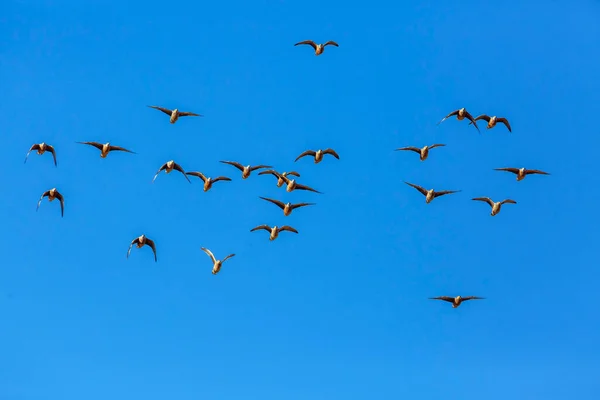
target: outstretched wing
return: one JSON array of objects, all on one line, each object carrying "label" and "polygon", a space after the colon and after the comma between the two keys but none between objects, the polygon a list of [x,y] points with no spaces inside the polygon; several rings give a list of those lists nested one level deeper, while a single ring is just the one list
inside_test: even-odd
[{"label": "outstretched wing", "polygon": [[235,167],[241,171],[245,170],[244,169],[244,165],[243,167],[240,163],[231,161],[221,161],[219,162],[234,166]]},{"label": "outstretched wing", "polygon": [[264,165],[258,165],[256,166],[251,166],[253,167],[249,168],[250,172],[254,171],[258,169],[269,168],[273,168],[272,166]]},{"label": "outstretched wing", "polygon": [[145,244],[149,246],[152,250],[154,255],[155,261],[156,263],[157,261],[157,257],[155,244],[153,240],[146,238],[146,242]]},{"label": "outstretched wing", "polygon": [[228,259],[235,256],[235,254],[231,254],[227,256],[222,260],[222,264],[223,263]]},{"label": "outstretched wing", "polygon": [[127,254],[127,258],[129,257],[131,250],[134,244],[140,243],[139,242],[139,238],[135,238],[130,244]]},{"label": "outstretched wing", "polygon": [[494,202],[488,197],[477,197],[479,198],[474,198],[471,200],[478,201],[482,201],[487,203],[492,207],[494,206]]},{"label": "outstretched wing", "polygon": [[206,182],[206,176],[200,172],[194,171],[190,172],[186,172],[186,176],[187,175],[195,176],[199,178],[204,182]]},{"label": "outstretched wing", "polygon": [[304,190],[313,192],[321,194],[322,193],[318,191],[305,185],[299,184],[296,183],[294,189]]},{"label": "outstretched wing", "polygon": [[396,151],[413,151],[420,154],[420,150],[419,148],[410,146],[411,147],[405,147],[396,149]]},{"label": "outstretched wing", "polygon": [[64,198],[62,194],[61,194],[57,191],[55,195],[56,198],[59,199],[61,207],[61,217],[64,217]]},{"label": "outstretched wing", "polygon": [[295,46],[302,45],[309,45],[315,49],[316,51],[317,47],[317,46],[315,42],[311,40],[306,40],[297,43],[293,45]]},{"label": "outstretched wing", "polygon": [[215,262],[216,264],[216,260],[213,254],[209,249],[202,247],[200,248],[210,257],[214,264]]},{"label": "outstretched wing", "polygon": [[447,296],[439,296],[437,297],[433,297],[428,299],[440,300],[454,303],[454,298]]},{"label": "outstretched wing", "polygon": [[137,154],[136,153],[132,151],[127,149],[120,146],[115,146],[111,145],[110,147],[109,145],[109,150],[112,151],[121,151],[130,153],[135,154]]},{"label": "outstretched wing", "polygon": [[459,110],[455,110],[457,111],[454,111],[450,113],[436,124],[438,125],[442,122],[450,117],[451,117],[458,114],[459,112]]},{"label": "outstretched wing", "polygon": [[45,191],[41,196],[37,204],[36,211],[38,210],[41,203],[44,197],[49,195],[49,191]]},{"label": "outstretched wing", "polygon": [[486,298],[475,296],[469,296],[465,297],[462,297],[461,299],[462,301],[475,300],[484,299]]},{"label": "outstretched wing", "polygon": [[534,169],[527,169],[523,172],[526,174],[536,174],[551,175],[548,173],[540,170]]},{"label": "outstretched wing", "polygon": [[264,200],[268,201],[276,205],[282,209],[284,209],[285,205],[283,202],[276,200],[264,197],[260,197],[260,196],[258,197]]},{"label": "outstretched wing", "polygon": [[444,195],[456,193],[461,191],[457,191],[447,190],[446,191],[442,191],[434,192],[434,198],[436,198]]},{"label": "outstretched wing", "polygon": [[511,127],[507,119],[502,117],[498,118],[496,118],[496,121],[499,122],[504,123],[504,124],[510,132],[512,132]]},{"label": "outstretched wing", "polygon": [[267,225],[260,225],[253,228],[250,230],[251,232],[263,229],[270,232],[271,230],[271,228]]},{"label": "outstretched wing", "polygon": [[189,178],[183,169],[179,164],[175,163],[174,164],[173,168],[178,171],[181,172],[188,182],[191,183],[190,179]]},{"label": "outstretched wing", "polygon": [[496,168],[493,170],[500,171],[504,171],[511,172],[515,174],[518,174],[519,170],[518,168],[510,168],[506,167],[508,168]]},{"label": "outstretched wing", "polygon": [[159,174],[159,173],[165,169],[166,169],[167,163],[166,163],[162,165],[157,172],[154,177],[152,181],[153,183],[157,177]]},{"label": "outstretched wing", "polygon": [[334,41],[330,40],[323,44],[323,47],[330,45],[332,45],[336,47],[339,47],[338,43],[337,43]]},{"label": "outstretched wing", "polygon": [[308,155],[313,156],[317,155],[316,154],[316,152],[312,150],[307,150],[299,155],[295,160],[295,162],[299,160],[301,158]]},{"label": "outstretched wing", "polygon": [[337,159],[339,160],[339,156],[336,151],[330,148],[328,148],[323,151],[323,154],[329,154],[333,156]]},{"label": "outstretched wing", "polygon": [[414,188],[420,192],[421,194],[426,195],[427,195],[427,190],[422,187],[408,182],[403,182],[406,184]]},{"label": "outstretched wing", "polygon": [[147,107],[153,108],[159,110],[168,115],[171,116],[172,112],[172,110],[169,110],[169,109],[157,106],[149,106]]},{"label": "outstretched wing", "polygon": [[277,230],[280,231],[289,231],[294,233],[298,233],[298,231],[294,228],[290,226],[284,225]]}]

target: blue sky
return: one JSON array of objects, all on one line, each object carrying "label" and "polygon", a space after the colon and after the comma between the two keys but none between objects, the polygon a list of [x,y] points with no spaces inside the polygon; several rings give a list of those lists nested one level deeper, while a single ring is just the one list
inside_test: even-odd
[{"label": "blue sky", "polygon": [[[599,2],[582,0],[569,4],[536,1],[392,2],[243,1],[201,2],[9,1],[0,17],[0,115],[4,160],[0,282],[0,396],[1,400],[142,399],[440,399],[566,398],[593,399],[599,394],[600,323],[597,316],[598,240],[597,116],[600,112]],[[325,194],[277,189],[274,177],[254,175],[242,182],[239,171],[218,161],[223,159],[300,171],[299,181]],[[480,134],[466,122],[452,119],[435,126],[444,115],[458,108],[510,118],[512,135],[502,125]],[[188,170],[232,177],[205,194],[197,177],[190,185],[176,172],[151,180],[158,167],[172,158]],[[463,191],[425,204],[424,197],[402,182]],[[284,217],[280,210],[257,196],[318,203]],[[75,141],[110,141],[138,154],[114,153],[101,160],[99,151]],[[342,159],[327,158],[317,166],[308,158],[293,162],[303,150],[334,147]],[[271,243],[266,232],[248,232],[256,224],[292,225],[300,234],[285,232]],[[515,176],[492,168],[509,167],[539,168],[552,173],[515,182]],[[458,294],[485,296],[455,309],[427,297]],[[492,219],[489,206],[469,200],[478,196],[517,200]],[[169,124],[167,116],[146,106],[156,105],[204,114]],[[65,195],[65,218],[56,202],[35,205],[42,192],[54,186]],[[415,153],[395,152],[394,148],[445,143],[421,163]],[[127,250],[130,241],[143,232],[157,243],[158,263],[148,248]],[[31,145],[43,141],[56,147],[58,167],[53,166],[50,154],[24,156]],[[339,42],[317,58],[310,47],[292,46],[303,39]],[[216,277],[201,246],[210,248],[219,258],[236,252]]]}]

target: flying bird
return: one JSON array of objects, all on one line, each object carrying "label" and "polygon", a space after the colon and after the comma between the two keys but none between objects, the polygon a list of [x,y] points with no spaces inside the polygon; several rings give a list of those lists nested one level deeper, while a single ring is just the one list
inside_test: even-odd
[{"label": "flying bird", "polygon": [[516,180],[519,181],[523,180],[526,176],[527,175],[531,174],[535,174],[550,175],[549,173],[539,170],[535,169],[515,168],[497,168],[494,170],[500,171],[504,171],[511,172],[515,174],[516,174]]},{"label": "flying bird", "polygon": [[434,189],[427,190],[420,186],[411,183],[405,182],[408,185],[416,189],[425,196],[426,196],[426,203],[430,203],[433,199],[444,195],[456,193],[460,192],[460,190],[456,191],[434,191]]},{"label": "flying bird", "polygon": [[444,144],[434,144],[430,146],[424,146],[423,148],[413,147],[405,147],[396,149],[396,151],[406,151],[406,150],[415,152],[419,154],[420,156],[420,160],[422,161],[426,160],[429,154],[429,150],[438,147],[442,147],[447,146]]},{"label": "flying bird", "polygon": [[38,155],[42,155],[43,154],[47,151],[51,153],[52,153],[55,166],[57,166],[57,163],[55,151],[54,147],[43,142],[38,144],[33,144],[26,155],[26,157],[24,163],[26,163],[28,157],[31,152],[32,151],[36,150]]},{"label": "flying bird", "polygon": [[488,203],[492,208],[491,214],[489,215],[493,216],[497,215],[500,211],[503,204],[517,204],[517,202],[511,199],[506,199],[500,202],[494,202],[488,197],[477,197],[479,198],[474,198],[471,200],[478,201],[482,201]]},{"label": "flying bird", "polygon": [[231,181],[231,179],[227,177],[223,176],[220,176],[215,178],[207,177],[203,174],[201,172],[197,172],[193,171],[195,172],[187,172],[186,175],[196,176],[197,177],[201,179],[204,183],[204,192],[206,192],[212,188],[212,186],[215,182],[222,181]]},{"label": "flying bird", "polygon": [[148,106],[148,107],[159,110],[166,114],[170,116],[170,123],[173,124],[181,117],[190,116],[202,116],[202,115],[191,112],[183,112],[178,110],[177,108],[172,110],[165,108],[157,106]]},{"label": "flying bird", "polygon": [[329,154],[339,160],[339,156],[336,152],[336,151],[330,148],[328,148],[324,150],[319,149],[318,151],[308,150],[300,154],[295,160],[295,162],[299,160],[301,158],[305,156],[309,155],[314,157],[314,163],[316,164],[322,161],[325,154]]},{"label": "flying bird", "polygon": [[234,166],[242,172],[242,179],[246,179],[250,176],[252,172],[258,169],[268,168],[272,168],[272,166],[264,165],[251,166],[251,165],[244,166],[237,162],[229,161],[219,161],[222,163]]},{"label": "flying bird", "polygon": [[277,182],[277,187],[281,187],[285,182],[286,181],[282,178],[289,175],[293,176],[300,177],[299,173],[294,171],[286,172],[279,173],[273,170],[264,170],[266,171],[262,171],[257,175],[263,175],[270,174],[274,176],[278,179]]},{"label": "flying bird", "polygon": [[212,274],[216,275],[220,270],[222,266],[223,263],[228,259],[235,256],[235,254],[231,254],[227,256],[222,260],[217,260],[213,254],[209,249],[202,247],[201,248],[211,259],[213,263],[213,265]]},{"label": "flying bird", "polygon": [[186,173],[180,165],[176,163],[172,160],[170,160],[161,166],[154,177],[152,182],[154,182],[157,177],[161,171],[165,170],[165,171],[168,175],[171,171],[176,170],[182,173],[188,182],[192,183],[191,182],[187,176]]},{"label": "flying bird", "polygon": [[[508,128],[509,132],[512,132],[511,127],[507,119],[502,117],[492,116],[491,117],[487,115],[483,114],[475,118],[475,121],[482,120],[484,120],[488,122],[487,127],[487,129],[490,129],[494,127],[498,122],[502,123]],[[474,123],[475,122],[470,122],[470,124]]]},{"label": "flying bird", "polygon": [[476,123],[476,119],[474,119],[472,115],[464,108],[462,108],[457,110],[450,113],[439,122],[436,124],[438,125],[445,120],[453,116],[457,116],[457,120],[462,120],[466,118],[471,121],[472,124],[476,127],[478,131],[480,131]]},{"label": "flying bird", "polygon": [[156,249],[154,241],[150,239],[144,235],[141,235],[133,240],[130,244],[127,254],[127,259],[129,256],[133,245],[137,245],[137,248],[141,248],[145,245],[149,246],[152,250],[154,255],[155,261],[156,262],[157,262],[157,258]]},{"label": "flying bird", "polygon": [[322,194],[322,193],[316,190],[305,185],[299,184],[293,179],[289,179],[287,176],[279,175],[277,176],[282,179],[283,179],[286,184],[286,190],[287,192],[291,192],[295,190],[304,190]]},{"label": "flying bird", "polygon": [[315,55],[317,56],[321,55],[324,51],[325,47],[328,45],[332,45],[336,47],[340,47],[339,46],[335,41],[331,41],[331,40],[323,44],[316,44],[314,41],[310,40],[305,40],[294,44],[294,46],[303,45],[310,45],[315,51]]},{"label": "flying bird", "polygon": [[455,308],[459,307],[462,302],[470,300],[477,300],[484,299],[486,298],[475,296],[470,296],[464,297],[458,296],[454,297],[446,296],[438,296],[440,297],[435,297],[429,298],[429,299],[446,301],[452,303],[452,307]]},{"label": "flying bird", "polygon": [[315,203],[302,203],[292,204],[288,202],[289,203],[284,203],[280,201],[269,198],[258,196],[262,199],[272,203],[276,205],[281,209],[283,210],[284,217],[285,216],[289,216],[292,212],[294,209],[302,207],[311,205],[315,205]]},{"label": "flying bird", "polygon": [[100,150],[101,151],[100,156],[102,158],[106,158],[109,152],[114,151],[121,151],[130,153],[135,154],[134,152],[119,146],[114,146],[107,142],[107,143],[103,144],[96,142],[78,142],[76,143],[83,144],[84,144],[92,146]]},{"label": "flying bird", "polygon": [[264,230],[268,231],[270,234],[269,240],[273,241],[274,240],[278,237],[279,233],[283,231],[289,231],[297,234],[298,232],[296,229],[290,226],[286,225],[279,227],[276,226],[270,227],[267,225],[260,225],[250,230],[251,232],[263,229]]},{"label": "flying bird", "polygon": [[61,217],[64,217],[64,198],[62,194],[55,188],[52,188],[52,189],[45,191],[41,196],[38,202],[36,210],[37,211],[44,197],[48,197],[49,202],[51,202],[55,199],[59,199],[61,206]]}]

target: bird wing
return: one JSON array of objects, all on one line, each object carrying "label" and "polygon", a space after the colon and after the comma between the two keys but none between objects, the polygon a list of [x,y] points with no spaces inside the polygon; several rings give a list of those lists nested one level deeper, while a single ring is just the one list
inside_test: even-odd
[{"label": "bird wing", "polygon": [[458,114],[459,112],[459,110],[455,110],[457,111],[454,111],[450,113],[445,117],[436,124],[438,125],[445,120],[450,117]]},{"label": "bird wing", "polygon": [[294,189],[304,190],[313,192],[321,194],[322,193],[318,191],[305,185],[299,184],[296,183]]},{"label": "bird wing", "polygon": [[298,233],[298,231],[294,228],[290,226],[285,225],[279,228],[278,227],[278,231],[289,231],[294,233]]},{"label": "bird wing", "polygon": [[121,151],[130,153],[135,154],[137,154],[136,153],[132,151],[127,149],[120,146],[116,146],[110,145],[109,147],[109,151]]},{"label": "bird wing", "polygon": [[162,165],[159,169],[155,175],[153,179],[153,183],[161,171],[163,171],[166,167],[167,163],[166,163]]},{"label": "bird wing", "polygon": [[194,171],[190,172],[186,172],[186,176],[187,175],[195,176],[199,178],[204,182],[206,182],[206,176],[200,172]]},{"label": "bird wing", "polygon": [[55,166],[57,166],[57,162],[55,150],[53,146],[49,145],[47,145],[47,150],[51,153],[52,153]]},{"label": "bird wing", "polygon": [[49,195],[49,191],[45,191],[41,196],[38,202],[37,206],[36,211],[38,210],[41,203],[44,197]]},{"label": "bird wing", "polygon": [[327,41],[324,45],[323,43],[323,47],[327,46],[328,45],[332,45],[336,47],[339,47],[338,43],[334,42],[336,41],[329,40],[331,41]]},{"label": "bird wing", "polygon": [[61,217],[64,217],[64,197],[57,191],[55,195],[56,198],[59,199],[61,206]]},{"label": "bird wing", "polygon": [[139,243],[139,238],[135,238],[130,244],[127,254],[127,258],[129,257],[131,249],[132,249],[133,245]]},{"label": "bird wing", "polygon": [[168,115],[171,116],[172,112],[172,110],[169,110],[169,109],[157,106],[149,106],[147,107],[153,108],[159,110]]},{"label": "bird wing", "polygon": [[439,192],[434,191],[434,198],[436,198],[444,195],[456,193],[461,191],[460,190],[456,191],[448,190],[445,191],[437,191]]},{"label": "bird wing", "polygon": [[470,124],[473,124],[477,129],[480,134],[479,126],[478,128],[476,121],[470,113],[465,110],[465,114],[466,118],[470,120],[471,121]]},{"label": "bird wing", "polygon": [[78,142],[76,143],[82,144],[89,145],[94,147],[100,150],[102,150],[103,146],[101,143],[95,142]]},{"label": "bird wing", "polygon": [[242,171],[244,170],[244,165],[243,167],[240,163],[231,161],[219,161],[222,163],[228,164],[233,166]]},{"label": "bird wing", "polygon": [[311,205],[315,205],[317,203],[296,203],[298,204],[293,204],[290,206],[292,210],[298,208]]},{"label": "bird wing", "polygon": [[235,256],[235,254],[231,254],[227,256],[222,260],[222,264],[223,263],[228,259]]},{"label": "bird wing", "polygon": [[427,190],[422,187],[411,183],[405,182],[408,185],[418,190],[421,194],[426,195],[427,195]]},{"label": "bird wing", "polygon": [[34,144],[34,146],[33,144],[27,153],[26,156],[24,163],[26,162],[28,157],[31,152],[31,151],[35,150],[39,150],[40,147],[39,144]]},{"label": "bird wing", "polygon": [[258,166],[253,166],[249,168],[250,172],[254,171],[258,169],[269,168],[273,168],[272,166],[264,165],[256,165]]},{"label": "bird wing", "polygon": [[510,168],[506,167],[508,168],[495,168],[494,170],[500,171],[504,171],[511,172],[515,174],[518,174],[519,170],[518,168]]},{"label": "bird wing", "polygon": [[188,182],[191,183],[190,179],[189,178],[186,173],[180,165],[176,163],[175,162],[173,168],[178,171],[182,173]]},{"label": "bird wing", "polygon": [[315,42],[311,40],[306,40],[297,43],[293,45],[295,46],[300,45],[310,45],[312,47],[316,50],[317,48],[317,46]]},{"label": "bird wing", "polygon": [[213,183],[219,181],[230,181],[232,180],[228,177],[222,176],[218,176],[220,177],[217,177],[213,179],[212,180]]},{"label": "bird wing", "polygon": [[336,151],[330,148],[328,148],[323,151],[323,154],[329,154],[333,156],[337,159],[339,159],[339,156]]},{"label": "bird wing", "polygon": [[511,199],[506,199],[502,201],[501,204],[517,204],[517,202]]},{"label": "bird wing", "polygon": [[484,299],[483,297],[473,296],[469,296],[465,297],[461,297],[462,302],[463,301],[474,300]]},{"label": "bird wing", "polygon": [[268,198],[258,196],[262,199],[268,201],[276,205],[282,209],[284,209],[285,205],[283,202],[276,200]]},{"label": "bird wing", "polygon": [[494,202],[488,197],[477,197],[479,198],[474,198],[471,200],[478,201],[482,201],[487,203],[492,207],[494,206]]},{"label": "bird wing", "polygon": [[268,225],[260,225],[253,228],[250,230],[251,232],[263,229],[269,231],[270,233],[271,229]]},{"label": "bird wing", "polygon": [[213,254],[209,249],[202,247],[200,248],[212,259],[213,263],[216,263],[216,260]]},{"label": "bird wing", "polygon": [[294,171],[289,171],[291,172],[287,172],[287,175],[291,175],[293,176],[300,177],[300,174],[298,172]]},{"label": "bird wing", "polygon": [[447,296],[440,296],[436,297],[433,297],[428,299],[441,300],[454,303],[454,298]]},{"label": "bird wing", "polygon": [[155,243],[153,240],[146,238],[146,242],[145,244],[149,246],[152,250],[154,255],[155,261],[156,263],[157,261],[157,257]]},{"label": "bird wing", "polygon": [[258,175],[262,175],[271,174],[277,177],[278,173],[276,171],[272,170],[265,170],[260,172],[259,171]]},{"label": "bird wing", "polygon": [[178,113],[180,117],[187,116],[203,116],[201,115],[196,113],[190,112],[180,112]]},{"label": "bird wing", "polygon": [[308,155],[313,156],[317,155],[316,154],[316,152],[312,150],[306,150],[306,151],[300,154],[295,160],[295,162],[299,160],[301,158]]},{"label": "bird wing", "polygon": [[534,169],[527,169],[523,172],[526,174],[536,174],[551,175],[548,173],[540,170]]},{"label": "bird wing", "polygon": [[498,118],[496,118],[496,121],[499,122],[504,123],[504,124],[510,132],[512,132],[511,127],[507,119],[502,117]]},{"label": "bird wing", "polygon": [[434,144],[430,146],[429,145],[429,149],[432,149],[438,147],[444,147],[447,145],[443,144]]},{"label": "bird wing", "polygon": [[413,151],[420,154],[420,150],[419,148],[410,146],[411,147],[405,147],[396,149],[396,151]]},{"label": "bird wing", "polygon": [[477,120],[486,120],[484,121],[489,122],[491,118],[487,115],[483,114],[473,119],[473,121],[471,123],[475,124]]}]

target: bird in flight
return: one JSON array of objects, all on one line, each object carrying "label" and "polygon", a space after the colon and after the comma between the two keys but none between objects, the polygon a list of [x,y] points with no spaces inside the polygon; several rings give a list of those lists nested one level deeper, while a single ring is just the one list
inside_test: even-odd
[{"label": "bird in flight", "polygon": [[92,146],[100,150],[100,157],[105,159],[109,152],[114,151],[121,151],[130,153],[135,154],[134,152],[119,146],[115,146],[108,143],[102,144],[98,142],[76,142],[80,144],[84,144]]},{"label": "bird in flight", "polygon": [[222,260],[217,260],[213,254],[209,249],[202,247],[201,248],[211,259],[213,263],[213,265],[212,274],[216,275],[220,270],[222,266],[223,263],[228,259],[235,256],[235,254],[231,254],[227,256]]},{"label": "bird in flight", "polygon": [[305,185],[299,184],[293,179],[289,179],[287,176],[279,175],[278,176],[279,178],[285,180],[283,181],[287,184],[286,186],[286,190],[287,192],[291,192],[295,190],[304,190],[322,194],[322,193],[316,190]]},{"label": "bird in flight", "polygon": [[494,202],[488,197],[477,197],[479,198],[474,198],[471,200],[478,201],[482,201],[488,203],[492,208],[491,214],[489,215],[493,216],[497,215],[500,211],[503,204],[517,204],[517,202],[511,199],[506,199],[500,202]]},{"label": "bird in flight", "polygon": [[470,300],[477,300],[484,299],[486,298],[475,296],[470,296],[464,297],[458,296],[454,297],[446,296],[438,296],[440,297],[435,297],[429,298],[429,299],[446,301],[452,303],[452,307],[455,308],[459,307],[462,302]]},{"label": "bird in flight", "polygon": [[165,174],[166,172],[168,174],[174,170],[176,170],[182,173],[188,182],[192,183],[191,182],[187,176],[186,173],[180,165],[176,163],[172,160],[170,160],[161,166],[155,175],[152,182],[154,182],[157,177],[161,171],[165,170]]},{"label": "bird in flight", "polygon": [[222,163],[234,166],[242,172],[242,179],[246,179],[250,176],[252,172],[258,169],[268,168],[272,168],[272,166],[264,165],[251,166],[251,165],[244,166],[241,164],[237,162],[229,161],[219,161]]},{"label": "bird in flight", "polygon": [[442,147],[447,146],[444,144],[434,144],[430,146],[424,146],[423,148],[413,147],[405,147],[396,149],[396,151],[412,151],[418,153],[420,156],[420,160],[422,161],[426,160],[429,154],[429,150],[438,147]]},{"label": "bird in flight", "polygon": [[202,116],[202,115],[191,112],[183,112],[178,110],[177,108],[172,110],[165,108],[157,106],[148,106],[148,107],[159,110],[166,114],[170,116],[170,123],[173,124],[181,117],[190,116]]},{"label": "bird in flight", "polygon": [[187,172],[186,175],[195,176],[201,179],[204,183],[204,189],[203,187],[204,192],[206,192],[212,188],[212,186],[215,182],[222,181],[231,181],[231,179],[229,178],[224,176],[220,176],[215,178],[207,177],[203,174],[200,172],[192,171],[194,172]]},{"label": "bird in flight", "polygon": [[[487,121],[488,123],[486,128],[489,129],[493,128],[498,122],[502,123],[508,128],[509,132],[512,132],[511,127],[507,119],[502,117],[492,116],[491,117],[485,114],[482,114],[474,119],[474,121],[483,120]],[[474,123],[475,122],[470,122],[470,124]]]},{"label": "bird in flight", "polygon": [[52,189],[45,191],[41,196],[37,204],[36,212],[38,210],[41,203],[44,197],[48,197],[49,202],[51,202],[55,199],[59,199],[61,206],[61,217],[64,217],[64,198],[62,194],[55,188],[52,188]]},{"label": "bird in flight", "polygon": [[315,51],[315,55],[318,56],[322,54],[323,53],[326,46],[331,45],[336,47],[340,47],[339,46],[335,41],[331,41],[331,40],[323,44],[318,44],[311,40],[305,40],[294,44],[294,46],[303,45],[310,45]]},{"label": "bird in flight", "polygon": [[43,142],[38,144],[33,144],[26,155],[26,157],[24,163],[26,163],[28,157],[31,152],[32,151],[36,150],[38,155],[42,155],[43,154],[47,151],[51,153],[52,153],[55,166],[57,166],[57,163],[55,151],[54,147]]},{"label": "bird in flight", "polygon": [[302,203],[292,204],[288,202],[289,203],[284,203],[280,201],[269,198],[263,197],[258,197],[260,198],[276,205],[283,210],[284,216],[288,216],[291,214],[294,209],[302,207],[311,205],[315,205],[315,203]]},{"label": "bird in flight", "polygon": [[456,191],[447,190],[445,191],[434,191],[434,189],[427,190],[420,186],[411,183],[405,182],[408,185],[416,189],[425,196],[426,196],[426,204],[430,203],[433,199],[444,195],[456,193],[460,192],[460,190]]},{"label": "bird in flight", "polygon": [[270,227],[267,225],[260,225],[250,230],[252,232],[259,230],[265,230],[269,232],[270,234],[269,240],[273,241],[274,240],[278,237],[279,233],[283,231],[287,231],[292,232],[297,234],[298,232],[296,229],[290,226],[286,225],[280,227],[276,226]]},{"label": "bird in flight", "polygon": [[516,174],[516,180],[519,181],[523,180],[526,176],[527,175],[531,174],[535,174],[550,175],[549,173],[539,170],[535,169],[515,168],[497,168],[494,170],[500,171],[504,171],[511,172],[515,174]]},{"label": "bird in flight", "polygon": [[323,156],[326,154],[332,155],[334,157],[339,160],[339,156],[336,152],[336,151],[330,148],[326,148],[328,149],[322,150],[320,149],[316,151],[311,150],[307,150],[299,155],[295,160],[295,162],[302,158],[306,156],[310,156],[314,157],[314,163],[316,164],[322,161],[323,160]]},{"label": "bird in flight", "polygon": [[476,119],[474,119],[472,115],[464,108],[461,108],[450,113],[439,122],[436,124],[438,125],[445,120],[453,116],[456,116],[458,120],[462,120],[466,118],[471,121],[471,122],[477,129],[480,133],[480,131],[476,123]]},{"label": "bird in flight", "polygon": [[298,172],[294,171],[278,173],[277,171],[271,170],[264,170],[266,171],[262,171],[257,175],[263,175],[270,174],[274,176],[278,179],[277,182],[277,187],[281,187],[285,182],[286,181],[282,178],[289,175],[293,176],[300,177],[300,174]]},{"label": "bird in flight", "polygon": [[127,259],[129,257],[131,250],[134,245],[137,245],[137,248],[141,248],[145,245],[149,246],[152,250],[154,255],[155,261],[156,263],[157,261],[156,249],[154,241],[143,235],[140,236],[132,240],[129,247],[127,254]]}]

